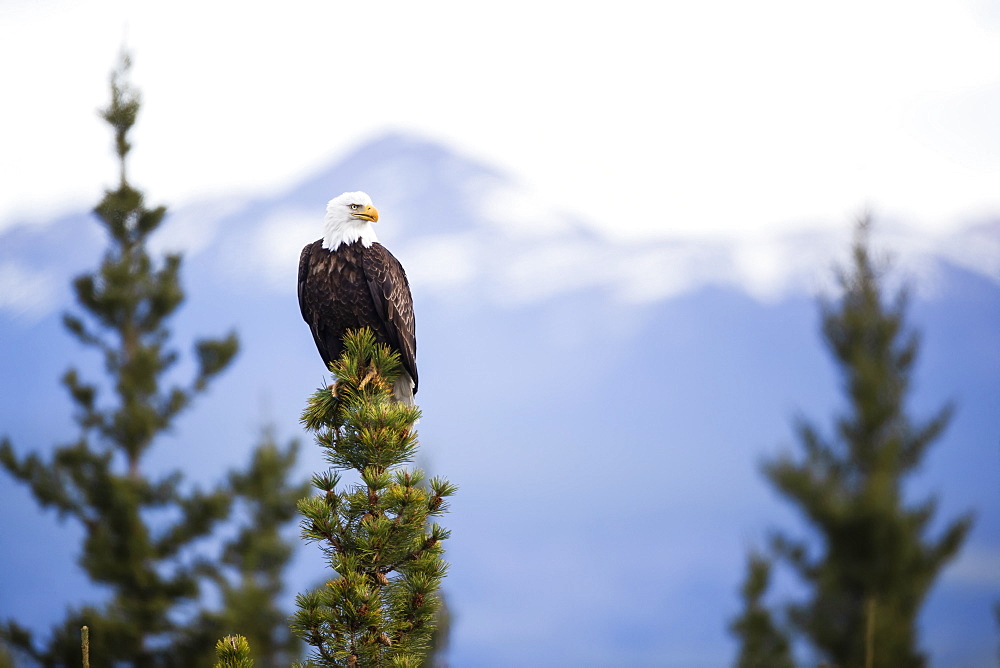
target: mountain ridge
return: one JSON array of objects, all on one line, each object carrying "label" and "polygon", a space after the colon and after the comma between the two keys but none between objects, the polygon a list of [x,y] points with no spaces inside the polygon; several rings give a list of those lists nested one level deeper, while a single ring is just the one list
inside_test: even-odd
[{"label": "mountain ridge", "polygon": [[[403,262],[416,289],[450,292],[470,289],[496,303],[536,302],[580,290],[606,289],[611,298],[638,304],[663,301],[707,285],[731,285],[765,302],[800,293],[814,294],[830,286],[828,269],[845,254],[852,222],[837,229],[810,228],[774,235],[743,234],[705,238],[665,234],[660,239],[629,242],[604,237],[593,221],[584,221],[538,199],[509,176],[436,143],[402,134],[388,134],[365,143],[279,192],[269,195],[221,198],[180,207],[172,213],[153,242],[154,250],[180,250],[190,258],[208,252],[223,270],[216,280],[244,280],[248,263],[259,267],[260,289],[288,291],[285,268],[296,265],[299,249],[321,235],[325,201],[345,190],[366,189],[384,214],[377,228],[380,238]],[[63,216],[47,223],[14,225],[0,234],[0,292],[0,307],[37,313],[54,304],[52,285],[68,265],[64,259],[81,251],[76,235],[58,232],[62,226],[84,227],[84,213]],[[960,230],[936,235],[918,234],[895,221],[875,221],[874,247],[891,248],[896,260],[918,290],[932,294],[941,263],[946,261],[1000,282],[1000,216],[971,223]],[[26,263],[21,256],[32,238],[45,244],[49,254],[35,252]],[[37,304],[27,306],[23,294],[33,288],[43,293]]]}]

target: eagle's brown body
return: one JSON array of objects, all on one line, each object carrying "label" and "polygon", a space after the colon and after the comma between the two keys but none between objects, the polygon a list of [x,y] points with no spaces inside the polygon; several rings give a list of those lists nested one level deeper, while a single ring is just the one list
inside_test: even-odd
[{"label": "eagle's brown body", "polygon": [[298,297],[302,316],[309,326],[318,350],[325,364],[339,358],[343,349],[343,336],[347,330],[369,327],[378,341],[398,352],[403,366],[413,383],[413,394],[417,387],[415,325],[411,293],[404,270],[396,258],[377,241],[366,248],[361,241],[340,244],[336,250],[325,249],[321,239],[305,247],[301,253],[298,272]]}]

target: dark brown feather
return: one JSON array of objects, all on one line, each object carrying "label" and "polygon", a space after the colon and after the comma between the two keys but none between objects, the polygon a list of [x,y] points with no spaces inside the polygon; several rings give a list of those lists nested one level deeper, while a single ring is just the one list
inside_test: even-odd
[{"label": "dark brown feather", "polygon": [[343,349],[342,337],[347,330],[368,327],[373,331],[377,342],[386,344],[399,353],[402,364],[414,383],[414,394],[417,388],[415,325],[411,294],[405,273],[400,263],[386,248],[376,242],[366,249],[361,242],[340,245],[335,252],[323,248],[321,239],[303,248],[300,258],[298,276],[298,296],[302,317],[309,326],[318,350],[325,364],[340,357]]}]

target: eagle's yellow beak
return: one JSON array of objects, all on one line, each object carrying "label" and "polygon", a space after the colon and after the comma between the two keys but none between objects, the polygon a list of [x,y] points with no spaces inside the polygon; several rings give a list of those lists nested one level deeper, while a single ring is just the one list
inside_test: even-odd
[{"label": "eagle's yellow beak", "polygon": [[370,205],[366,205],[363,210],[358,211],[351,214],[354,217],[360,218],[372,222],[378,222],[378,212],[376,208]]}]

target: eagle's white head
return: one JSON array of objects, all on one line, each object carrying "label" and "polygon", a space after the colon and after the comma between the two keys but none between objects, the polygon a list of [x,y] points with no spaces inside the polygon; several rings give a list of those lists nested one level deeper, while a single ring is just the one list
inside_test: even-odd
[{"label": "eagle's white head", "polygon": [[344,193],[328,202],[325,217],[325,231],[323,241],[323,247],[330,250],[335,250],[342,244],[349,244],[360,240],[365,247],[369,247],[378,240],[372,223],[378,221],[378,212],[368,194],[359,191]]}]

